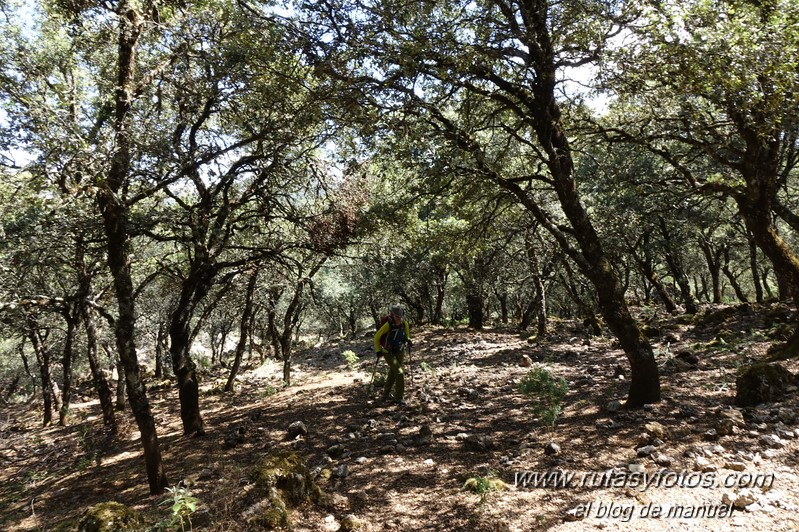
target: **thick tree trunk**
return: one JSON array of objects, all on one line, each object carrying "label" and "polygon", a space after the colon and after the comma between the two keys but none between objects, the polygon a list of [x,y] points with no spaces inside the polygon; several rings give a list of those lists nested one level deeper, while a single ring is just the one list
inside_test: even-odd
[{"label": "thick tree trunk", "polygon": [[482,330],[484,323],[484,316],[483,299],[478,292],[474,289],[466,294],[466,303],[468,315],[468,326],[473,329],[478,330]]},{"label": "thick tree trunk", "polygon": [[127,381],[124,367],[120,362],[117,366],[117,377],[115,409],[119,411],[124,411],[127,403],[126,381]]},{"label": "thick tree trunk", "polygon": [[107,245],[107,263],[113,279],[118,307],[118,317],[115,328],[116,343],[121,363],[125,369],[128,399],[141,436],[146,471],[151,494],[160,494],[168,484],[161,457],[155,424],[138,364],[134,330],[136,318],[133,283],[130,268],[131,259],[129,251],[130,235],[128,228],[128,210],[123,198],[118,195],[126,188],[131,161],[132,134],[129,128],[130,112],[135,90],[136,46],[144,24],[141,16],[129,2],[122,0],[117,7],[119,28],[118,53],[118,75],[115,98],[115,149],[108,174],[97,195],[97,202],[103,218]]},{"label": "thick tree trunk", "polygon": [[[747,226],[758,246],[769,259],[773,265],[778,278],[785,284],[785,288],[795,302],[799,302],[799,259],[788,244],[779,235],[773,223],[773,218],[766,200],[757,201],[757,197],[743,196],[736,197],[739,208]],[[786,342],[781,357],[786,358],[791,358],[799,355],[799,327],[797,327],[791,338]]]},{"label": "thick tree trunk", "polygon": [[199,384],[196,372],[196,365],[189,355],[190,343],[190,333],[189,322],[191,315],[184,301],[180,301],[172,316],[170,328],[170,352],[173,370],[177,380],[180,409],[184,435],[200,436],[204,434],[204,423],[201,416],[199,404]]},{"label": "thick tree trunk", "polygon": [[170,317],[169,333],[170,339],[170,354],[174,373],[177,379],[182,424],[185,435],[200,436],[205,433],[199,402],[199,383],[195,364],[190,355],[192,337],[191,323],[196,307],[207,295],[211,289],[216,272],[213,262],[202,245],[198,243],[195,247],[189,274],[183,282],[177,304]]}]

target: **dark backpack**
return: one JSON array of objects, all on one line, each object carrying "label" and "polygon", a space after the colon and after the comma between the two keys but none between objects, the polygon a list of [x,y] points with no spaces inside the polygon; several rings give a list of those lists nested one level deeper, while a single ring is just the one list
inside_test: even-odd
[{"label": "dark backpack", "polygon": [[380,345],[391,353],[394,354],[401,352],[406,341],[405,327],[405,323],[403,319],[398,325],[395,325],[388,315],[384,315],[380,320],[378,327],[378,331],[384,324],[389,323],[389,331],[380,338]]}]

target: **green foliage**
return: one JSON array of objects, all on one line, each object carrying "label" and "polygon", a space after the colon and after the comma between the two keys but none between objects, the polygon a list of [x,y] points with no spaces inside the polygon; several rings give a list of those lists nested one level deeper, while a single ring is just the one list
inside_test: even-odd
[{"label": "green foliage", "polygon": [[507,486],[501,479],[497,478],[494,472],[489,471],[486,476],[482,476],[475,474],[470,476],[465,482],[462,489],[480,495],[490,492],[506,489]]},{"label": "green foliage", "polygon": [[120,503],[111,501],[100,503],[93,506],[86,510],[80,520],[77,529],[86,532],[100,532],[124,530],[143,530],[144,520],[140,513]]},{"label": "green foliage", "polygon": [[561,403],[568,390],[568,385],[563,377],[557,378],[543,368],[538,368],[530,371],[521,381],[519,385],[519,391],[530,399],[533,412],[544,426],[554,426],[557,418],[561,412]]},{"label": "green foliage", "polygon": [[378,370],[374,377],[374,380],[372,386],[373,388],[378,389],[382,388],[385,384],[387,375],[383,370]]},{"label": "green foliage", "polygon": [[266,383],[263,387],[263,389],[258,393],[261,398],[269,397],[278,393],[281,390],[270,383]]},{"label": "green foliage", "polygon": [[358,355],[354,351],[350,350],[345,350],[341,355],[345,361],[348,368],[351,369],[355,368],[359,360]]},{"label": "green foliage", "polygon": [[170,516],[156,525],[156,530],[175,530],[179,529],[182,531],[186,530],[186,525],[191,530],[192,526],[191,519],[191,515],[196,512],[199,500],[192,496],[189,489],[181,486],[167,488],[170,497],[159,504],[163,506],[170,505]]}]

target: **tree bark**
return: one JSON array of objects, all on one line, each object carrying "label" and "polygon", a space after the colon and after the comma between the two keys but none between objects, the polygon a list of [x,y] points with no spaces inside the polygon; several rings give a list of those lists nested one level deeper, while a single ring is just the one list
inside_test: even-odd
[{"label": "tree bark", "polygon": [[210,280],[203,268],[195,268],[181,286],[181,293],[175,308],[171,315],[169,331],[170,337],[170,349],[173,371],[177,379],[180,407],[180,412],[184,435],[202,436],[205,432],[199,404],[199,384],[196,372],[196,365],[189,354],[191,336],[190,323],[196,303],[204,297],[210,289]]},{"label": "tree bark", "polygon": [[724,261],[721,268],[723,272],[728,279],[735,293],[738,300],[747,304],[748,299],[736,277],[730,269],[730,264],[731,260],[730,257],[729,248],[727,245],[724,249],[723,255]]},{"label": "tree bark", "polygon": [[714,250],[708,239],[703,236],[700,240],[699,243],[705,257],[711,277],[712,289],[712,302],[715,304],[721,304],[722,298],[720,276],[722,268],[721,259],[722,250],[718,249]]},{"label": "tree bark", "polygon": [[59,426],[67,426],[72,392],[73,367],[74,349],[74,339],[78,326],[79,317],[77,311],[73,304],[63,310],[62,315],[67,325],[65,333],[62,360],[62,385],[61,404],[59,408]]},{"label": "tree bark", "polygon": [[26,319],[27,323],[28,337],[30,340],[36,356],[41,382],[43,401],[43,427],[52,424],[53,416],[54,392],[52,379],[50,355],[49,349],[46,344],[46,340],[41,335],[38,322],[35,318],[29,315]]},{"label": "tree bark", "polygon": [[[665,253],[666,262],[679,289],[686,313],[692,315],[697,313],[698,309],[696,300],[691,292],[689,279],[684,267],[678,251],[672,237],[671,232],[667,225],[665,220],[661,217],[659,221],[660,230],[666,246]],[[717,284],[717,274],[713,284]],[[713,270],[711,266],[711,273],[713,276]]]},{"label": "tree bark", "polygon": [[151,494],[160,494],[168,484],[162,461],[155,424],[138,363],[134,330],[136,316],[133,283],[130,268],[130,233],[128,227],[128,208],[120,194],[126,188],[131,164],[132,136],[129,128],[130,114],[135,88],[136,47],[144,24],[141,16],[129,1],[121,0],[117,9],[119,27],[118,44],[118,77],[116,86],[114,127],[115,137],[115,149],[107,176],[97,194],[97,202],[104,221],[104,228],[107,240],[107,263],[113,279],[118,307],[118,315],[115,328],[116,343],[120,361],[125,371],[128,399],[135,419],[140,432],[149,487]]},{"label": "tree bark", "polygon": [[473,329],[480,330],[483,328],[484,314],[483,303],[483,299],[474,287],[466,294],[466,302],[468,317],[468,326]]},{"label": "tree bark", "polygon": [[86,332],[87,348],[87,356],[93,383],[100,402],[104,425],[109,429],[111,434],[116,434],[117,428],[112,395],[108,382],[102,371],[97,357],[98,347],[97,329],[90,306],[91,290],[91,278],[85,260],[85,242],[80,235],[77,239],[75,264],[78,275],[78,284],[77,297],[80,315]]},{"label": "tree bark", "polygon": [[249,277],[245,299],[245,306],[240,321],[240,330],[239,339],[236,347],[233,364],[232,364],[229,376],[224,389],[227,392],[232,392],[234,388],[234,384],[237,373],[238,373],[250,333],[250,329],[252,322],[251,318],[254,304],[255,291],[257,284],[259,270],[256,265],[252,271],[248,273]]},{"label": "tree bark", "polygon": [[749,265],[755,290],[755,298],[756,302],[762,304],[764,301],[764,292],[763,285],[761,284],[759,268],[757,258],[757,246],[754,240],[751,236],[751,232],[747,231],[747,239],[749,246]]}]

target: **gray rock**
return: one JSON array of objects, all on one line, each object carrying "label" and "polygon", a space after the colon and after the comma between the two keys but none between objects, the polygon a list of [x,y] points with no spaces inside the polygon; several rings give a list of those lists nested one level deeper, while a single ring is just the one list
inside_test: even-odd
[{"label": "gray rock", "polygon": [[336,444],[331,446],[327,449],[327,453],[331,458],[336,459],[341,458],[345,451],[344,446],[340,444]]},{"label": "gray rock", "polygon": [[701,456],[697,456],[695,459],[694,470],[704,472],[713,472],[717,470],[717,467],[710,462],[710,461],[705,458]]},{"label": "gray rock", "polygon": [[796,385],[796,376],[779,364],[757,363],[747,368],[739,374],[736,380],[736,393],[735,404],[741,407],[754,406],[780,400],[787,392],[787,386]]},{"label": "gray rock", "polygon": [[362,528],[364,524],[362,520],[353,514],[350,514],[343,516],[340,522],[342,531],[349,531],[356,530]]},{"label": "gray rock", "polygon": [[640,447],[636,450],[637,456],[640,457],[645,457],[649,456],[655,451],[655,447],[652,445],[645,445],[647,446]]},{"label": "gray rock", "polygon": [[344,478],[348,477],[349,473],[349,469],[347,464],[341,464],[332,470],[332,477],[337,478]]},{"label": "gray rock", "polygon": [[729,462],[725,462],[724,468],[732,470],[735,471],[745,471],[746,469],[746,464],[742,462],[736,461],[727,461]]},{"label": "gray rock", "polygon": [[669,433],[665,426],[660,423],[655,421],[647,422],[643,427],[647,434],[648,434],[652,437],[660,440],[664,440],[668,439]]},{"label": "gray rock", "polygon": [[671,466],[673,462],[673,458],[661,452],[657,452],[652,455],[653,460],[656,464],[663,467],[667,467]]},{"label": "gray rock", "polygon": [[737,493],[725,492],[722,496],[722,503],[726,505],[732,504],[735,508],[742,509],[757,502],[757,498],[755,494],[752,490],[746,488]]},{"label": "gray rock", "polygon": [[556,455],[560,454],[561,450],[561,448],[557,443],[553,442],[548,442],[550,443],[547,443],[544,449],[544,453],[547,455]]},{"label": "gray rock", "polygon": [[645,467],[643,464],[631,463],[630,465],[629,463],[627,468],[630,473],[641,474],[645,473],[646,471]]},{"label": "gray rock", "polygon": [[763,445],[770,448],[783,448],[788,444],[780,438],[775,434],[771,434],[759,437],[759,442]]},{"label": "gray rock", "polygon": [[477,452],[484,452],[493,449],[494,445],[492,440],[487,435],[472,434],[463,440],[464,445],[467,450]]},{"label": "gray rock", "polygon": [[294,439],[300,436],[307,436],[308,432],[307,426],[301,421],[295,421],[289,425],[287,435],[288,439]]},{"label": "gray rock", "polygon": [[796,423],[797,417],[796,411],[790,408],[783,407],[778,410],[778,417],[784,424],[789,425]]},{"label": "gray rock", "polygon": [[719,417],[722,419],[728,419],[734,422],[736,426],[740,428],[745,429],[747,426],[743,416],[743,413],[739,410],[731,408],[726,409],[722,409],[719,413]]},{"label": "gray rock", "polygon": [[621,402],[617,400],[611,400],[606,404],[605,409],[609,412],[616,412],[620,410],[622,406]]}]

